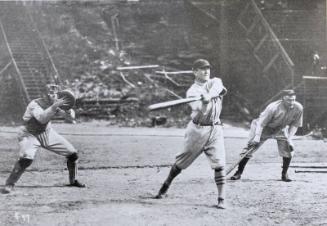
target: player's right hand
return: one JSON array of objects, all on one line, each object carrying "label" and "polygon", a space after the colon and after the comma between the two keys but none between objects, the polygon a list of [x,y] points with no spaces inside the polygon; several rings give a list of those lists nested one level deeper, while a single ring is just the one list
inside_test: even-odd
[{"label": "player's right hand", "polygon": [[51,105],[55,108],[59,108],[58,107],[62,106],[67,103],[67,100],[63,99],[55,99],[53,105]]},{"label": "player's right hand", "polygon": [[208,104],[210,102],[211,98],[210,94],[205,93],[201,95],[202,99],[201,99],[204,104]]}]

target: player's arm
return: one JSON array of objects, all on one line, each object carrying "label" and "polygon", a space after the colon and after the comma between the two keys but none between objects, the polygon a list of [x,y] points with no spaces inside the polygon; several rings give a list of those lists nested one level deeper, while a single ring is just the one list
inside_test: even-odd
[{"label": "player's arm", "polygon": [[292,140],[292,139],[296,133],[298,129],[298,127],[297,126],[293,126],[293,125],[289,127],[287,132],[287,136],[288,140]]},{"label": "player's arm", "polygon": [[[214,78],[210,80],[207,85],[208,93],[206,93],[202,94],[202,101],[204,105],[208,105],[205,107],[207,108],[210,103],[211,99],[219,97],[220,98],[226,94],[227,93],[227,89],[223,86],[222,80],[218,78]],[[205,110],[204,108],[203,110]]]},{"label": "player's arm", "polygon": [[198,111],[205,112],[210,106],[210,102],[208,101],[206,101],[205,96],[206,94],[198,90],[188,90],[187,93],[187,98],[191,97],[195,97],[202,96],[202,100],[201,101],[197,101],[189,103],[189,104],[192,109],[192,111]]},{"label": "player's arm", "polygon": [[260,115],[257,121],[255,133],[255,135],[253,139],[250,143],[254,144],[258,144],[259,143],[261,138],[262,132],[264,128],[269,122],[272,118],[274,113],[274,105],[269,104],[266,108]]},{"label": "player's arm", "polygon": [[303,121],[303,108],[304,107],[300,106],[300,111],[296,117],[295,117],[293,122],[289,125],[287,132],[285,135],[287,138],[287,140],[291,148],[294,149],[294,146],[292,140],[296,133],[299,127],[302,127]]},{"label": "player's arm", "polygon": [[44,124],[48,123],[57,112],[57,111],[59,108],[61,106],[66,103],[66,101],[62,99],[58,99],[54,101],[54,102],[51,106],[44,110],[35,102],[32,102],[29,107],[30,107],[31,111],[31,115],[37,120],[41,123]]},{"label": "player's arm", "polygon": [[211,98],[220,97],[225,96],[227,92],[227,90],[224,86],[222,80],[219,78],[213,78],[208,82],[209,94]]}]

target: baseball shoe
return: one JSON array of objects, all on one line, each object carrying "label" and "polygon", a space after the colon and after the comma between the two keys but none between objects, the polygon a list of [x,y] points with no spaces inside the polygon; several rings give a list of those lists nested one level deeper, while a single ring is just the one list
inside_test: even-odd
[{"label": "baseball shoe", "polygon": [[2,190],[2,194],[7,194],[11,193],[14,189],[14,185],[5,185],[5,186]]},{"label": "baseball shoe", "polygon": [[292,181],[288,176],[288,174],[283,174],[281,178],[282,181],[287,182],[291,182]]},{"label": "baseball shoe", "polygon": [[241,173],[239,173],[238,171],[229,179],[233,180],[237,180],[241,179]]},{"label": "baseball shoe", "polygon": [[218,198],[218,203],[217,208],[220,209],[226,209],[225,201],[224,198]]},{"label": "baseball shoe", "polygon": [[73,184],[72,182],[69,186],[77,187],[82,188],[86,187],[86,185],[81,183],[77,180],[75,180]]},{"label": "baseball shoe", "polygon": [[163,197],[163,195],[165,195],[169,187],[170,186],[166,183],[164,183],[160,189],[158,193],[154,198],[157,199],[162,199]]},{"label": "baseball shoe", "polygon": [[163,198],[163,194],[158,193],[157,195],[152,198],[156,199],[162,199]]}]

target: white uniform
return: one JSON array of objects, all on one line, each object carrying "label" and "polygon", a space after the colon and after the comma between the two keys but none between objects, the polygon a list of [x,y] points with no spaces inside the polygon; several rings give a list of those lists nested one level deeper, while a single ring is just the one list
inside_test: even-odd
[{"label": "white uniform", "polygon": [[[268,105],[264,111],[260,114],[259,118],[252,121],[250,131],[249,138],[249,142],[254,139],[257,126],[259,125],[263,127],[259,145],[254,149],[256,150],[268,139],[273,138],[277,140],[279,154],[281,157],[290,158],[293,156],[293,150],[289,148],[289,145],[284,130],[291,126],[301,127],[303,123],[303,106],[299,102],[295,102],[294,106],[292,108],[288,109],[284,107],[282,100],[278,100],[273,102]],[[252,153],[247,155],[246,158],[252,158],[254,151]],[[248,150],[246,148],[243,153]]]},{"label": "white uniform", "polygon": [[223,91],[227,92],[220,78],[213,78],[204,83],[195,82],[187,91],[187,97],[196,97],[202,94],[209,94],[217,97],[212,99],[208,104],[204,104],[202,101],[197,101],[190,104],[192,111],[191,117],[192,119],[188,124],[185,135],[184,142],[184,150],[176,156],[176,165],[181,169],[185,169],[203,152],[205,153],[211,165],[212,169],[217,169],[225,166],[225,150],[222,124],[219,117],[222,109],[222,98],[218,95]]},{"label": "white uniform", "polygon": [[45,123],[40,123],[41,118],[47,117],[48,113],[44,110],[50,106],[50,105],[46,99],[40,99],[32,100],[27,107],[25,112],[23,116],[23,121],[25,122],[25,126],[21,127],[18,136],[19,145],[20,157],[29,159],[33,160],[35,156],[37,150],[41,147],[60,155],[65,156],[69,156],[77,152],[70,142],[56,132],[51,126],[51,122],[49,121]]}]

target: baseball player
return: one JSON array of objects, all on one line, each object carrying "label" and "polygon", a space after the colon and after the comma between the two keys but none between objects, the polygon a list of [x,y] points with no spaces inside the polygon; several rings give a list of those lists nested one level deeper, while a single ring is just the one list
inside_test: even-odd
[{"label": "baseball player", "polygon": [[67,119],[74,120],[75,114],[73,110],[65,111],[60,109],[61,106],[67,103],[67,101],[63,99],[58,99],[57,93],[60,88],[56,85],[49,84],[47,87],[48,92],[47,97],[33,100],[29,103],[23,116],[24,126],[22,126],[18,134],[19,148],[20,155],[18,160],[15,164],[13,169],[6,181],[3,193],[10,193],[13,189],[15,184],[19,179],[27,167],[31,165],[37,151],[41,147],[55,153],[67,157],[67,166],[69,173],[69,181],[71,186],[80,187],[85,187],[85,185],[76,180],[78,154],[76,149],[63,137],[56,132],[51,126],[50,120],[56,115],[61,115]]},{"label": "baseball player", "polygon": [[173,165],[167,178],[163,184],[155,198],[160,199],[167,191],[173,179],[184,169],[185,169],[203,152],[205,153],[210,163],[212,168],[215,172],[214,178],[218,191],[218,208],[225,209],[225,152],[223,136],[223,128],[219,117],[222,109],[222,96],[226,94],[227,90],[223,85],[221,79],[217,78],[210,79],[210,65],[208,61],[203,59],[198,59],[193,64],[193,72],[195,76],[195,83],[187,90],[187,97],[195,97],[202,96],[202,100],[190,103],[192,110],[191,116],[192,120],[188,124],[184,140],[184,149],[181,153],[177,154],[175,164]]},{"label": "baseball player", "polygon": [[294,147],[292,139],[298,128],[302,126],[303,116],[303,108],[301,104],[296,101],[296,95],[294,90],[283,90],[282,95],[282,99],[270,103],[260,115],[259,118],[252,121],[251,126],[249,140],[248,144],[241,154],[243,156],[248,149],[253,148],[252,152],[246,155],[244,159],[239,163],[237,172],[231,177],[231,180],[239,180],[248,161],[252,156],[252,155],[267,139],[272,138],[277,139],[279,154],[283,159],[282,173],[281,177],[282,181],[288,182],[292,181],[289,177],[287,173],[294,151]]}]

